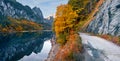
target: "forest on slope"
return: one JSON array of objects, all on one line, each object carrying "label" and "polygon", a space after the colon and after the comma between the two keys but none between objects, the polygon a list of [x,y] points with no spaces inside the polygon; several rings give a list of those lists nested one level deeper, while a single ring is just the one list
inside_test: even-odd
[{"label": "forest on slope", "polygon": [[[83,55],[79,54],[82,52],[82,48],[81,39],[78,33],[81,29],[83,24],[87,21],[88,17],[92,12],[95,8],[95,5],[100,1],[96,0],[69,0],[68,4],[61,5],[57,7],[56,17],[53,25],[53,29],[56,35],[57,43],[60,44],[61,47],[59,52],[57,54],[55,59],[54,60],[72,61],[78,61],[83,59],[79,58],[79,57]],[[61,57],[63,58],[60,58]]]},{"label": "forest on slope", "polygon": [[42,30],[42,26],[39,24],[29,20],[23,19],[16,19],[9,17],[7,18],[3,19],[5,20],[0,21],[0,32],[10,32],[19,31],[17,32],[22,31],[27,31],[38,30]]},{"label": "forest on slope", "polygon": [[60,44],[65,44],[67,40],[66,39],[70,38],[68,37],[71,33],[75,33],[79,32],[81,28],[84,23],[85,22],[86,22],[89,16],[95,8],[95,5],[100,1],[94,0],[83,0],[85,1],[81,0],[69,0],[68,4],[64,5],[58,6],[56,14],[56,18],[55,18],[53,30],[56,32],[57,39],[58,37],[58,42],[62,43]]},{"label": "forest on slope", "polygon": [[53,20],[52,19],[50,23],[50,20],[48,23],[47,19],[45,22],[41,9],[37,7],[34,7],[32,8],[26,5],[23,5],[15,0],[0,0],[0,32],[12,32],[16,31],[14,32],[19,31],[29,31],[36,30],[49,29],[49,30],[51,29],[51,25]]},{"label": "forest on slope", "polygon": [[[76,61],[77,59],[75,58],[78,58],[74,55],[77,55],[75,54],[79,52],[79,54],[82,50],[81,38],[79,37],[78,32],[86,32],[87,28],[91,21],[93,21],[94,18],[96,18],[96,16],[99,11],[101,6],[105,1],[103,0],[69,0],[68,4],[61,5],[57,7],[56,17],[53,25],[53,29],[56,35],[57,40],[57,44],[58,43],[63,47],[60,49],[64,51],[60,52],[60,50],[57,55],[58,57],[56,59],[56,60],[61,58],[58,58],[61,56],[64,58],[60,60],[66,60],[66,61],[70,59],[72,59],[72,61]],[[107,34],[103,35],[95,34],[106,39],[111,40],[115,43],[119,44],[120,42],[120,37],[116,36],[106,35]],[[59,54],[62,53],[64,54]],[[95,35],[94,33],[93,35]]]}]

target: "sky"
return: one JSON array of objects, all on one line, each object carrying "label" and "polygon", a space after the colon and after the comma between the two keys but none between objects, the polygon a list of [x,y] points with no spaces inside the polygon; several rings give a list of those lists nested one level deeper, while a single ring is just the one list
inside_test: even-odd
[{"label": "sky", "polygon": [[27,5],[31,7],[31,8],[35,7],[35,6],[40,8],[42,11],[44,17],[47,17],[55,14],[57,6],[62,5],[60,4],[65,4],[69,1],[67,0],[17,0],[18,2],[24,4],[22,5]]}]

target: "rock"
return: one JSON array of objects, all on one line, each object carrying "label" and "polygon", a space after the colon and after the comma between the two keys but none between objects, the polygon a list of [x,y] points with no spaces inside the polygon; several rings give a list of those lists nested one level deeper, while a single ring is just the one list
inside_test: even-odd
[{"label": "rock", "polygon": [[42,23],[43,21],[43,17],[42,13],[40,9],[36,7],[32,9],[28,6],[24,6],[20,3],[15,0],[0,0],[0,14],[3,14],[1,15],[0,16],[10,17],[20,19],[24,19],[31,20],[35,22]]},{"label": "rock", "polygon": [[96,33],[101,34],[108,34],[116,36],[120,36],[120,0],[106,0],[103,4],[99,9],[99,11],[95,17],[95,18],[88,26],[86,30],[88,31],[86,32],[92,32],[98,34]]},{"label": "rock", "polygon": [[[39,9],[41,8],[35,7],[32,9],[33,11],[40,20],[41,20],[45,19],[43,17],[42,11]],[[41,21],[42,23],[44,22],[42,21]]]}]

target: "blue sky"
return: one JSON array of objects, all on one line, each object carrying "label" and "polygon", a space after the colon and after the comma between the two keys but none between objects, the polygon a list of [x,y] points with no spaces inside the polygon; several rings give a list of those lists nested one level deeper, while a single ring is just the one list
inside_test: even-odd
[{"label": "blue sky", "polygon": [[54,15],[56,11],[56,7],[62,4],[65,4],[69,1],[67,0],[16,0],[19,2],[23,4],[23,5],[27,5],[31,7],[32,8],[36,6],[40,8],[42,10],[44,17],[47,17],[51,15]]}]

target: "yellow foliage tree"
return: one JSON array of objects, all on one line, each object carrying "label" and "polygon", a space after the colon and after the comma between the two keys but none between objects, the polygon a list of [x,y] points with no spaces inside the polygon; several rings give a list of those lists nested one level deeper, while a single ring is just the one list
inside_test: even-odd
[{"label": "yellow foliage tree", "polygon": [[20,26],[17,26],[16,29],[16,31],[22,31],[24,29]]},{"label": "yellow foliage tree", "polygon": [[2,32],[7,32],[8,31],[5,27],[4,29],[3,27]]},{"label": "yellow foliage tree", "polygon": [[[63,35],[66,36],[64,35],[69,34],[69,31],[74,29],[76,19],[78,16],[76,12],[74,11],[73,10],[71,6],[69,5],[61,5],[57,7],[57,9],[55,21],[54,23],[56,35],[58,39],[62,33],[62,37]],[[65,36],[64,38],[66,38]]]}]

